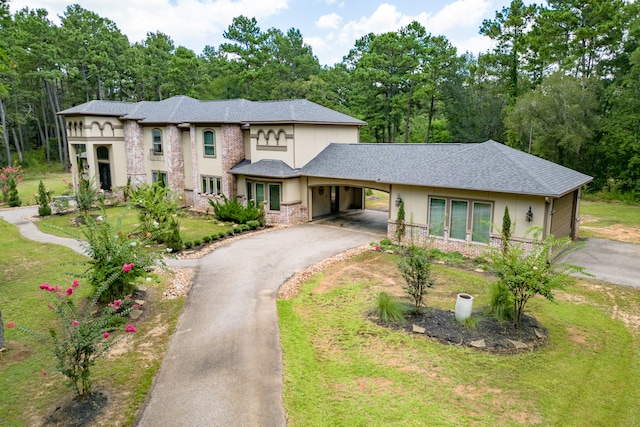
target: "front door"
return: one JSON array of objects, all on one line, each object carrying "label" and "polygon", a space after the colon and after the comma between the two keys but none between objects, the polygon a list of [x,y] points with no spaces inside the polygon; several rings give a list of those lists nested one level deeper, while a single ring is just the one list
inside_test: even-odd
[{"label": "front door", "polygon": [[331,186],[331,192],[330,196],[331,200],[331,213],[338,213],[339,211],[339,187],[337,186]]},{"label": "front door", "polygon": [[98,163],[99,174],[100,182],[100,189],[107,191],[111,191],[112,184],[111,180],[110,165],[109,163]]}]

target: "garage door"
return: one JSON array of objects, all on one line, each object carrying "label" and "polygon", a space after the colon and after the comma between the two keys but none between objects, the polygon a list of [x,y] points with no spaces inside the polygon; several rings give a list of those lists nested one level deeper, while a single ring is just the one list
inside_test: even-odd
[{"label": "garage door", "polygon": [[554,199],[553,208],[554,212],[552,217],[551,228],[551,233],[556,237],[573,237],[574,207],[574,203],[576,192],[572,192],[558,199]]}]

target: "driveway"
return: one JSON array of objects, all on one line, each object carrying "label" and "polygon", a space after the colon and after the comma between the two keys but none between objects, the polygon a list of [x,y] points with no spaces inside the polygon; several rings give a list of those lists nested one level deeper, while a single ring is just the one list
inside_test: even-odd
[{"label": "driveway", "polygon": [[586,272],[590,273],[596,279],[610,283],[635,287],[640,287],[640,245],[612,241],[608,240],[591,238],[586,240],[586,246],[579,250],[571,253],[562,258],[563,261],[576,265],[584,267]]},{"label": "driveway", "polygon": [[275,300],[279,286],[295,273],[314,263],[351,248],[366,244],[384,237],[367,231],[357,231],[344,227],[311,223],[246,238],[218,249],[201,258],[188,298],[178,322],[176,331],[145,406],[139,414],[137,426],[282,426],[286,425],[282,399],[283,387],[283,366]]}]

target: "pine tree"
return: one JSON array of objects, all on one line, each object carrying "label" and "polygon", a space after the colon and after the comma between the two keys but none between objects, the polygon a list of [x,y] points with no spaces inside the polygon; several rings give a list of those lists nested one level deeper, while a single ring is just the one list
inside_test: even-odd
[{"label": "pine tree", "polygon": [[16,181],[12,179],[10,182],[10,187],[9,192],[8,203],[9,207],[17,207],[21,205],[21,201],[18,195],[17,186],[17,185]]},{"label": "pine tree", "polygon": [[52,191],[46,189],[41,179],[38,188],[38,192],[35,197],[36,202],[39,206],[38,210],[38,214],[43,217],[51,215],[52,211],[51,207],[50,207]]}]

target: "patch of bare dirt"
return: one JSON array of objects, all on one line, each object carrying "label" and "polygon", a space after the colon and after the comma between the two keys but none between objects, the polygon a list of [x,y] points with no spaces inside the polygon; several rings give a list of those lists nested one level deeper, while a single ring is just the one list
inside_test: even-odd
[{"label": "patch of bare dirt", "polygon": [[17,341],[4,341],[5,349],[0,352],[0,366],[8,365],[16,362],[20,362],[27,359],[33,354],[33,350],[25,345]]},{"label": "patch of bare dirt", "polygon": [[599,238],[623,242],[639,244],[640,242],[640,227],[628,226],[624,226],[620,224],[613,224],[609,226],[596,225],[592,226],[588,224],[598,221],[595,217],[585,215],[582,216],[580,228],[583,231],[588,231]]}]

